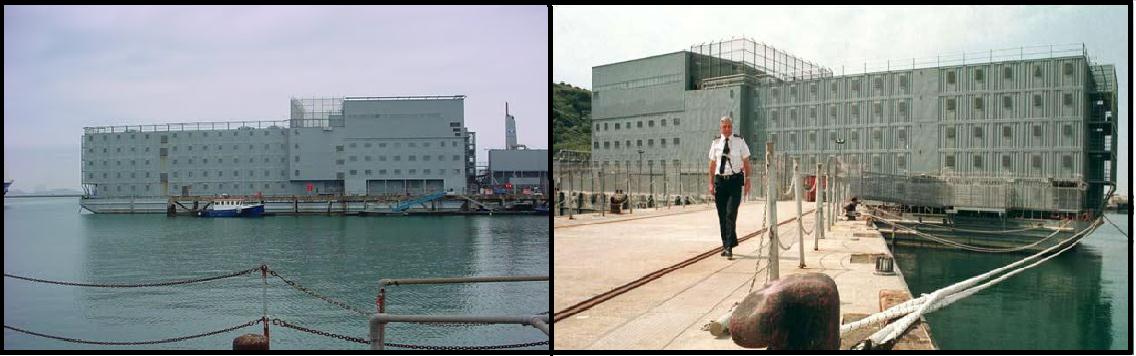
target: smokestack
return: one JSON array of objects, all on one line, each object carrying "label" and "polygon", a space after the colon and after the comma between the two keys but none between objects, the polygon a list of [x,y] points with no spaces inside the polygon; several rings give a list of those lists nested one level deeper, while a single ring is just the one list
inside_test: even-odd
[{"label": "smokestack", "polygon": [[506,127],[505,137],[506,141],[506,149],[515,149],[517,145],[515,119],[513,116],[509,114],[508,105],[506,101],[505,105],[506,111],[505,121]]}]

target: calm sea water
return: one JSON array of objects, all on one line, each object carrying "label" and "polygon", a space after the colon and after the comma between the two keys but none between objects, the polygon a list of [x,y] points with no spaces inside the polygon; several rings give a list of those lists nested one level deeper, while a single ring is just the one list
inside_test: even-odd
[{"label": "calm sea water", "polygon": [[[1129,309],[1130,304],[1129,261],[1132,246],[1127,238],[1106,222],[1080,245],[1042,264],[1014,276],[996,285],[926,316],[930,326],[931,336],[942,350],[984,349],[989,350],[1087,350],[1128,349],[1130,340]],[[895,250],[897,261],[913,294],[918,296],[1016,261],[1029,255],[984,254],[945,249],[901,247]],[[1129,215],[1109,214],[1109,218],[1127,232]]]},{"label": "calm sea water", "polygon": [[[56,280],[119,283],[149,282],[208,276],[247,269],[266,263],[283,276],[321,293],[367,311],[374,311],[379,279],[487,275],[549,274],[549,218],[536,216],[357,217],[281,216],[252,219],[208,219],[154,215],[108,215],[78,214],[78,198],[7,199],[4,203],[4,273]],[[4,324],[47,334],[91,340],[124,341],[150,340],[208,332],[260,318],[266,304],[268,315],[310,328],[364,338],[368,335],[368,319],[307,295],[270,276],[265,298],[260,272],[251,275],[180,286],[121,289],[58,286],[4,278]],[[403,314],[529,314],[549,311],[549,282],[521,282],[426,286],[395,286],[388,289],[388,312]],[[387,342],[428,345],[483,345],[521,343],[549,340],[540,330],[515,324],[455,328],[392,323],[387,332]],[[244,333],[261,333],[261,325],[173,344],[138,346],[102,346],[75,344],[4,330],[4,349],[229,349],[233,338]],[[365,349],[369,346],[272,326],[271,335],[272,349]]]}]

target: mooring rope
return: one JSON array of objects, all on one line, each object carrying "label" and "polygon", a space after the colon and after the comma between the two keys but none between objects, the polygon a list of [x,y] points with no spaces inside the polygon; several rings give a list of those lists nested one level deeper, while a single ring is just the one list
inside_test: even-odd
[{"label": "mooring rope", "polygon": [[[841,335],[872,324],[902,316],[917,315],[909,318],[913,320],[923,315],[918,311],[931,312],[965,297],[989,287],[1027,269],[1031,268],[1066,251],[1076,245],[1082,237],[1087,235],[1101,225],[1101,218],[1091,225],[1049,248],[1010,264],[940,289],[896,305],[881,312],[873,314],[865,318],[840,326]],[[881,336],[900,334],[908,328],[897,322],[890,324],[886,334],[881,329],[880,335],[873,339],[873,343],[878,344],[891,340]],[[1024,267],[1020,266],[1056,250],[1060,248],[1059,252],[1052,254]],[[986,283],[979,285],[977,284],[1007,270],[1007,273]],[[940,297],[944,299],[933,306]]]},{"label": "mooring rope", "polygon": [[992,248],[968,245],[962,243],[926,233],[898,224],[879,216],[874,215],[867,213],[863,214],[884,223],[900,229],[905,233],[910,233],[919,236],[950,246],[969,251],[989,253],[1003,253],[1021,251],[1036,246],[1041,243],[1048,240],[1061,232],[1061,229],[1068,225],[1073,220],[1066,220],[1061,226],[1054,228],[1054,232],[1044,238],[1029,244],[1017,247],[1009,248]]},{"label": "mooring rope", "polygon": [[1102,214],[1106,221],[1110,224],[1115,228],[1116,228],[1118,232],[1122,234],[1127,238],[1129,238],[1129,237],[1128,233],[1124,231],[1107,217],[1107,215]]},{"label": "mooring rope", "polygon": [[[909,225],[936,227],[944,230],[948,229],[954,231],[991,234],[1001,234],[1023,232],[1043,228],[1044,226],[1040,224],[1026,228],[1011,230],[992,231],[986,230],[978,230],[958,228],[949,226],[943,226],[918,222],[914,222]],[[874,208],[874,210],[899,218],[902,218],[902,216],[891,212],[884,209]],[[899,222],[900,224],[904,224],[903,222]]]}]

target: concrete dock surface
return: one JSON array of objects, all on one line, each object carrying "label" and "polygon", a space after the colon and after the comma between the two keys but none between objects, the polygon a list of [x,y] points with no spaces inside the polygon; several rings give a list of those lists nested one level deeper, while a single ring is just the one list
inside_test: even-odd
[{"label": "concrete dock surface", "polygon": [[[658,278],[626,291],[556,323],[554,346],[558,349],[739,349],[728,336],[716,338],[702,327],[727,312],[751,290],[761,290],[767,274],[762,271],[754,282],[756,262],[768,259],[768,236],[763,234],[742,242],[734,250],[734,261],[715,255],[670,271]],[[558,313],[573,305],[720,246],[716,210],[711,205],[638,210],[635,214],[619,216],[578,215],[571,219],[555,217],[554,308]],[[779,267],[781,277],[797,273],[818,272],[831,276],[837,283],[844,323],[861,318],[911,296],[897,266],[895,275],[875,275],[875,255],[890,255],[881,235],[862,221],[840,221],[818,242],[819,250],[813,251],[813,235],[805,235],[805,268],[799,268],[798,228],[795,221],[779,227],[780,240],[789,250],[780,250]],[[765,202],[744,202],[739,210],[738,237],[758,231],[764,218]],[[918,324],[894,349],[934,349],[923,322]],[[796,202],[778,201],[778,221],[785,221],[796,217]],[[877,325],[847,335],[841,346],[844,350],[883,325]],[[806,214],[803,219],[805,231],[813,231],[815,214]],[[814,203],[804,203],[801,210],[810,211]],[[766,241],[766,249],[757,255],[762,240]]]}]

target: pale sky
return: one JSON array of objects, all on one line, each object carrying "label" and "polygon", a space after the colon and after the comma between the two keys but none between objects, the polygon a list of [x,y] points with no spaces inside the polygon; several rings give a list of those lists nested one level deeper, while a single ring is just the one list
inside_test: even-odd
[{"label": "pale sky", "polygon": [[1115,64],[1118,83],[1118,148],[1118,192],[1130,192],[1129,174],[1130,74],[1128,53],[1132,42],[1128,33],[1128,6],[703,6],[553,6],[553,81],[591,89],[591,67],[689,49],[691,45],[740,37],[751,38],[839,72],[841,65],[862,65],[864,61],[905,60],[910,62],[911,58],[933,58],[937,55],[1054,44],[1084,43],[1091,60],[1099,64]]},{"label": "pale sky", "polygon": [[291,97],[391,96],[410,95],[465,95],[465,125],[477,133],[478,162],[487,161],[487,148],[504,148],[504,102],[517,120],[518,142],[532,148],[548,148],[548,14],[546,6],[409,7],[345,6],[4,6],[4,147],[5,177],[17,180],[13,187],[29,192],[37,188],[80,188],[80,141],[83,127],[205,121],[286,120]]}]

